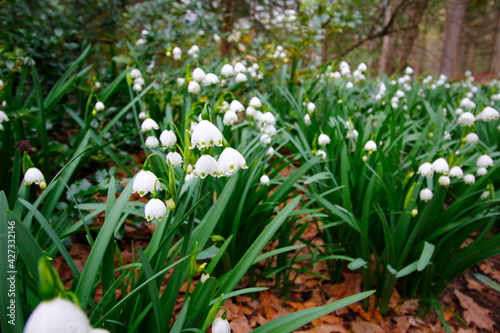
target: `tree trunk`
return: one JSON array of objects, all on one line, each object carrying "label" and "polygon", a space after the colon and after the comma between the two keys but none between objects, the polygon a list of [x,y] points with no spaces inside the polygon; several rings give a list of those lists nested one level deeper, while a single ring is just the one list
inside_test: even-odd
[{"label": "tree trunk", "polygon": [[453,0],[448,2],[446,10],[446,19],[443,34],[443,48],[441,56],[440,67],[441,73],[449,77],[455,77],[455,67],[457,61],[459,48],[461,31],[464,17],[468,2],[468,0]]},{"label": "tree trunk", "polygon": [[500,8],[497,8],[496,13],[496,17],[497,17],[494,37],[494,45],[492,53],[489,64],[489,70],[493,72],[491,73],[495,76],[500,73]]},{"label": "tree trunk", "polygon": [[224,37],[221,40],[221,56],[229,56],[231,53],[231,43],[228,42],[227,37],[227,33],[231,33],[234,25],[235,13],[235,8],[236,0],[226,0],[224,6],[223,23],[223,27],[222,32]]},{"label": "tree trunk", "polygon": [[[391,34],[387,34],[383,36],[382,49],[379,64],[379,75],[387,73],[388,65],[390,58],[392,42],[392,38]],[[392,17],[392,5],[390,1],[386,6],[385,13],[385,24],[387,25],[390,21]]]}]

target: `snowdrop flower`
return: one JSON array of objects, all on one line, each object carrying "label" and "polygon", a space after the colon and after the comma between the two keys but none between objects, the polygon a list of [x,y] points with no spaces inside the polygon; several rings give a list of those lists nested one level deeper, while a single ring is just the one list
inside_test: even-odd
[{"label": "snowdrop flower", "polygon": [[183,86],[185,83],[185,79],[183,78],[177,78],[177,85],[179,86]]},{"label": "snowdrop flower", "polygon": [[[323,146],[324,146],[330,143],[331,141],[331,140],[329,136],[325,134],[320,134],[318,138],[318,145]],[[376,151],[376,146],[375,149]]]},{"label": "snowdrop flower", "polygon": [[93,329],[90,324],[88,319],[83,311],[73,303],[68,300],[57,297],[48,301],[42,301],[35,309],[27,321],[23,333],[43,333],[66,332],[97,333],[110,333],[106,330],[102,329]]},{"label": "snowdrop flower", "polygon": [[[102,111],[105,109],[105,105],[102,102],[98,101],[95,105],[94,107],[96,111]],[[0,120],[1,122],[1,118],[0,116]]]},{"label": "snowdrop flower", "polygon": [[472,109],[476,107],[476,105],[473,101],[466,97],[461,100],[460,105],[462,107],[464,107],[468,109]]},{"label": "snowdrop flower", "polygon": [[348,89],[352,89],[353,87],[353,83],[351,82],[347,82],[346,85],[347,90]]},{"label": "snowdrop flower", "polygon": [[197,58],[198,56],[198,54],[200,50],[198,46],[197,45],[193,45],[188,51],[187,53],[194,58]]},{"label": "snowdrop flower", "polygon": [[413,68],[409,66],[407,68],[406,66],[405,73],[406,75],[410,75],[414,73]]},{"label": "snowdrop flower", "polygon": [[449,171],[449,166],[447,162],[444,158],[438,158],[437,160],[432,163],[432,167],[435,172],[440,173],[447,174]]},{"label": "snowdrop flower", "polygon": [[478,159],[476,163],[477,166],[481,168],[482,167],[486,168],[494,165],[493,159],[488,155],[481,155]]},{"label": "snowdrop flower", "polygon": [[433,194],[431,190],[427,188],[423,189],[422,189],[419,194],[421,200],[426,202],[432,199],[433,195]]},{"label": "snowdrop flower", "polygon": [[195,167],[193,171],[194,175],[203,179],[210,175],[214,177],[217,177],[219,173],[219,166],[217,162],[212,156],[208,155],[202,155],[198,160],[195,165]]},{"label": "snowdrop flower", "polygon": [[148,118],[144,120],[141,126],[141,131],[144,132],[150,130],[154,130],[152,129],[158,130],[159,128],[159,126],[156,121],[155,122],[152,118]]},{"label": "snowdrop flower", "polygon": [[175,167],[178,166],[182,165],[183,161],[182,156],[177,152],[169,152],[166,156],[166,161]]},{"label": "snowdrop flower", "polygon": [[308,104],[307,102],[307,111],[311,114],[315,111],[316,107],[316,106],[313,102],[309,102]]},{"label": "snowdrop flower", "polygon": [[323,150],[317,150],[316,155],[317,156],[321,156],[321,159],[324,160],[327,158],[327,153]]},{"label": "snowdrop flower", "polygon": [[479,142],[479,138],[477,134],[475,133],[469,133],[464,139],[465,142],[472,143],[477,143]]},{"label": "snowdrop flower", "polygon": [[434,170],[431,163],[427,162],[426,162],[421,165],[420,165],[417,173],[423,176],[428,176],[432,177],[434,173]]},{"label": "snowdrop flower", "polygon": [[214,320],[211,327],[212,327],[212,333],[231,333],[231,329],[228,321],[219,317]]},{"label": "snowdrop flower", "polygon": [[456,167],[452,167],[449,172],[449,176],[453,177],[462,178],[463,178],[463,170],[458,166],[454,166]]},{"label": "snowdrop flower", "polygon": [[359,71],[363,72],[367,71],[367,65],[364,63],[360,63],[357,68]]},{"label": "snowdrop flower", "polygon": [[148,136],[145,142],[145,145],[150,148],[155,148],[159,146],[159,140],[154,136]]},{"label": "snowdrop flower", "polygon": [[219,129],[213,124],[207,120],[201,120],[196,127],[195,127],[191,136],[191,145],[190,149],[197,147],[198,149],[203,148],[210,146],[222,146],[223,136]]},{"label": "snowdrop flower", "polygon": [[141,85],[137,83],[134,83],[132,89],[137,92],[143,91],[141,90],[143,89],[142,85]]},{"label": "snowdrop flower", "polygon": [[459,116],[464,113],[463,109],[462,108],[458,108],[455,110],[455,114],[458,116]]},{"label": "snowdrop flower", "polygon": [[481,194],[480,198],[484,200],[488,198],[490,196],[490,192],[489,191],[485,191]]},{"label": "snowdrop flower", "polygon": [[483,176],[487,174],[487,168],[483,167],[479,168],[476,172],[476,175],[479,176]]},{"label": "snowdrop flower", "polygon": [[370,152],[377,151],[377,144],[372,140],[370,140],[365,144],[364,149],[365,150]]},{"label": "snowdrop flower", "polygon": [[245,107],[239,101],[235,100],[233,100],[230,104],[229,108],[230,108],[231,111],[236,112],[240,112],[245,111]]},{"label": "snowdrop flower", "polygon": [[206,74],[204,81],[203,81],[205,85],[214,85],[219,83],[219,79],[216,75],[212,73],[207,73],[209,74]]},{"label": "snowdrop flower", "polygon": [[261,122],[265,124],[273,125],[276,123],[276,119],[273,113],[271,112],[267,112],[263,113],[260,119]]},{"label": "snowdrop flower", "polygon": [[229,126],[233,125],[238,121],[238,117],[236,113],[233,111],[229,110],[225,112],[223,120],[223,124],[227,126]]},{"label": "snowdrop flower", "polygon": [[460,115],[457,121],[460,124],[463,126],[470,126],[474,125],[475,118],[473,114],[470,112],[464,112],[464,113]]},{"label": "snowdrop flower", "polygon": [[224,76],[228,77],[233,76],[235,75],[234,68],[229,64],[225,64],[221,69],[221,75]]},{"label": "snowdrop flower", "polygon": [[174,47],[174,50],[173,48],[172,53],[174,60],[180,60],[182,56],[182,50],[178,47]]},{"label": "snowdrop flower", "polygon": [[41,171],[38,168],[32,167],[26,171],[23,181],[24,186],[28,186],[34,183],[38,185],[44,183],[45,181],[44,176]]},{"label": "snowdrop flower", "polygon": [[347,135],[346,133],[346,138],[352,138],[356,139],[359,135],[359,132],[355,129],[351,130],[348,130]]},{"label": "snowdrop flower", "polygon": [[199,68],[195,68],[192,74],[193,81],[194,80],[198,82],[202,82],[205,79],[206,75],[204,71],[201,68],[197,67]]},{"label": "snowdrop flower", "polygon": [[500,116],[499,112],[493,108],[489,106],[487,106],[484,110],[480,112],[476,118],[477,120],[481,120],[487,122],[491,121],[492,120],[497,120]]},{"label": "snowdrop flower", "polygon": [[166,205],[163,201],[159,199],[154,198],[150,200],[149,200],[144,209],[145,209],[145,216],[147,221],[149,222],[153,220],[154,219],[158,219],[156,220],[161,221],[164,216],[166,215],[167,211]]},{"label": "snowdrop flower", "polygon": [[136,69],[132,69],[132,71],[130,73],[130,77],[134,79],[141,77],[142,77],[142,75],[140,71],[141,70]]},{"label": "snowdrop flower", "polygon": [[248,70],[246,68],[241,62],[237,62],[234,67],[234,70],[235,74],[244,73]]},{"label": "snowdrop flower", "polygon": [[260,138],[260,142],[266,145],[267,145],[271,144],[271,138],[269,134],[265,133],[263,134],[262,134]]},{"label": "snowdrop flower", "polygon": [[309,114],[305,114],[304,117],[304,122],[306,126],[310,126],[311,124],[311,118]]},{"label": "snowdrop flower", "polygon": [[395,95],[398,99],[402,98],[406,95],[405,94],[403,91],[399,90],[397,90]]},{"label": "snowdrop flower", "polygon": [[156,191],[161,190],[161,186],[159,181],[155,174],[150,171],[140,170],[135,177],[133,182],[133,186],[132,193],[138,193],[141,197],[149,193],[153,193],[156,185]]},{"label": "snowdrop flower", "polygon": [[168,148],[173,146],[176,144],[177,140],[176,136],[174,132],[174,131],[169,130],[165,130],[161,133],[160,137],[160,141],[162,145],[164,148]]},{"label": "snowdrop flower", "polygon": [[9,119],[7,115],[4,111],[0,110],[0,123],[9,121]]},{"label": "snowdrop flower", "polygon": [[260,178],[260,184],[263,185],[269,185],[270,183],[270,178],[266,175],[262,175]]},{"label": "snowdrop flower", "polygon": [[450,185],[451,180],[450,179],[448,176],[440,176],[438,180],[438,183],[443,186],[446,186]]},{"label": "snowdrop flower", "polygon": [[201,89],[201,87],[198,82],[194,81],[192,81],[188,84],[188,88],[187,88],[189,93],[192,93],[196,95],[196,94],[200,93]]},{"label": "snowdrop flower", "polygon": [[247,76],[243,73],[238,73],[235,78],[235,82],[238,83],[247,82],[248,80]]},{"label": "snowdrop flower", "polygon": [[249,106],[254,107],[252,108],[258,109],[262,107],[262,104],[259,98],[257,97],[252,97],[249,103]]},{"label": "snowdrop flower", "polygon": [[134,81],[134,85],[141,85],[141,86],[145,84],[145,80],[141,77],[137,77],[139,78],[135,78]]},{"label": "snowdrop flower", "polygon": [[209,274],[202,274],[200,278],[200,282],[203,283],[207,281],[210,276]]},{"label": "snowdrop flower", "polygon": [[268,125],[264,127],[263,132],[271,136],[277,133],[277,131],[274,125]]},{"label": "snowdrop flower", "polygon": [[219,171],[220,176],[226,175],[230,175],[234,173],[240,169],[247,169],[248,167],[244,158],[243,155],[236,150],[230,147],[226,147],[220,155],[218,159]]},{"label": "snowdrop flower", "polygon": [[248,106],[245,111],[246,116],[250,117],[254,117],[256,111],[254,107],[250,106]]},{"label": "snowdrop flower", "polygon": [[468,174],[466,175],[465,175],[463,179],[464,179],[464,182],[471,185],[475,183],[475,176],[472,174]]}]

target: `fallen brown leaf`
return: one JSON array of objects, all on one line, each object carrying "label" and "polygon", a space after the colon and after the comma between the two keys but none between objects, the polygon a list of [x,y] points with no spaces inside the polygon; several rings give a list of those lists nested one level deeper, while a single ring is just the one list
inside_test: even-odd
[{"label": "fallen brown leaf", "polygon": [[464,318],[469,325],[472,321],[479,327],[493,332],[495,322],[490,318],[489,313],[490,311],[480,306],[474,302],[473,298],[469,297],[458,290],[455,290],[455,294],[459,300],[460,304],[464,309]]}]

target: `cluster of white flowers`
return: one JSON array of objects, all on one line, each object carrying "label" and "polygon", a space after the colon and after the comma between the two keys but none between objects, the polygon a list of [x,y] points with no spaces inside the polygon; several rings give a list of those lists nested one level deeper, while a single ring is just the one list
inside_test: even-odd
[{"label": "cluster of white flowers", "polygon": [[284,51],[284,48],[280,45],[278,45],[275,49],[274,53],[271,54],[271,58],[279,58],[283,59],[287,57],[287,55]]},{"label": "cluster of white flowers", "polygon": [[198,58],[200,50],[198,46],[197,45],[194,45],[188,50],[187,54],[192,57],[196,59]]},{"label": "cluster of white flowers", "polygon": [[143,87],[145,83],[144,78],[143,80],[142,73],[137,69],[132,69],[130,73],[130,76],[133,80],[133,84],[132,89],[137,92],[142,91]]}]

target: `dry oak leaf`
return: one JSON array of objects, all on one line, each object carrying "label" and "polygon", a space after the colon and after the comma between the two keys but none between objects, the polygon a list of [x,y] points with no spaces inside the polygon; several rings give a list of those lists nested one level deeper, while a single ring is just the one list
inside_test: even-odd
[{"label": "dry oak leaf", "polygon": [[455,294],[459,300],[460,304],[464,309],[464,318],[469,325],[473,321],[477,327],[485,329],[493,332],[495,323],[490,317],[489,314],[490,311],[480,306],[474,302],[473,298],[469,297],[458,290],[455,290]]},{"label": "dry oak leaf", "polygon": [[341,325],[319,325],[309,330],[301,331],[295,331],[295,333],[346,333],[350,332],[348,331]]},{"label": "dry oak leaf", "polygon": [[385,331],[378,325],[374,323],[362,321],[356,321],[358,322],[353,322],[351,326],[351,331],[354,333],[385,333]]}]

